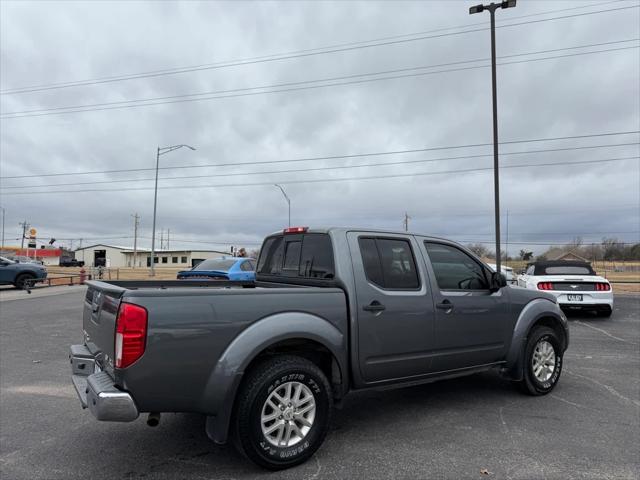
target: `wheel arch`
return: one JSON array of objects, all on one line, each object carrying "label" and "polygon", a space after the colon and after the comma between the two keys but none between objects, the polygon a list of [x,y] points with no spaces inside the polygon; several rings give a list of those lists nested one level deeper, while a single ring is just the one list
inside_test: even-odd
[{"label": "wheel arch", "polygon": [[503,375],[511,380],[521,381],[523,377],[523,358],[524,348],[531,331],[538,326],[546,326],[554,330],[562,342],[562,351],[564,352],[568,346],[569,340],[569,332],[566,318],[556,303],[546,299],[539,298],[533,300],[527,304],[520,314],[515,326],[510,347],[507,355],[505,368],[502,370]]},{"label": "wheel arch", "polygon": [[21,272],[17,272],[13,279],[12,283],[16,286],[17,283],[19,279],[23,278],[24,279],[35,279],[37,278],[36,274],[30,271],[19,271]]},{"label": "wheel arch", "polygon": [[211,413],[206,422],[207,435],[216,443],[226,443],[233,410],[234,401],[246,372],[266,358],[281,354],[295,354],[308,359],[318,365],[326,375],[334,390],[334,395],[338,398],[344,395],[348,389],[346,346],[344,335],[331,323],[319,316],[302,312],[287,312],[263,318],[246,329],[232,341],[220,358],[209,378],[201,400],[201,411]]}]

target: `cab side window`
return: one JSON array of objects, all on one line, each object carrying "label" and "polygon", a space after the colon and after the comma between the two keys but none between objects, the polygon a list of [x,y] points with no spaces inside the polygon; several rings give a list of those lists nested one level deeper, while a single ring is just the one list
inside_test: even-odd
[{"label": "cab side window", "polygon": [[421,287],[415,261],[409,241],[405,239],[366,237],[359,237],[359,244],[366,277],[372,283],[382,288],[392,290],[417,290]]},{"label": "cab side window", "polygon": [[485,271],[480,264],[467,254],[458,248],[448,245],[429,242],[425,242],[425,247],[429,256],[430,260],[438,285],[441,290],[489,290],[489,285]]}]

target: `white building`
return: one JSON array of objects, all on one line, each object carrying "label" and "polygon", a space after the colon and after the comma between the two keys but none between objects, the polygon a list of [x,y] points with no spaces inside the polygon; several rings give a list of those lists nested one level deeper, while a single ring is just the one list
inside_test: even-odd
[{"label": "white building", "polygon": [[[103,244],[97,244],[77,249],[75,253],[75,258],[80,261],[84,261],[86,266],[103,266],[109,268],[119,268],[136,267],[149,267],[151,254],[150,249],[138,248],[135,256],[133,248]],[[155,263],[158,268],[166,267],[189,268],[207,259],[230,256],[230,253],[212,250],[202,250],[167,249],[155,251]]]}]

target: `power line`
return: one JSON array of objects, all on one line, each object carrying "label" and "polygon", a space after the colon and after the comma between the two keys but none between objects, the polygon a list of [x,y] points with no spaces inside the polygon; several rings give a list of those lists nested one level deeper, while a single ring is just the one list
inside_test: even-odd
[{"label": "power line", "polygon": [[[427,163],[451,160],[492,157],[494,154],[479,154],[477,155],[470,155],[450,157],[444,157],[428,159],[406,160],[392,162],[372,163],[368,163],[356,165],[344,165],[268,171],[238,172],[201,175],[195,175],[168,177],[160,177],[160,180],[187,180],[205,178],[257,175],[306,172],[371,167],[379,167],[403,165]],[[69,186],[126,183],[137,182],[154,181],[155,177],[148,178],[108,180],[100,181],[31,185],[0,186],[0,191],[5,190],[31,188],[37,188]],[[570,151],[609,147],[640,145],[640,142],[629,142],[631,143],[611,144],[550,149],[544,149],[513,152],[504,152],[500,154],[503,156],[564,151]]]},{"label": "power line", "polygon": [[[490,58],[482,58],[422,66],[412,67],[344,76],[330,77],[321,79],[290,82],[268,85],[221,90],[168,96],[97,103],[86,105],[67,106],[7,112],[2,116],[16,116],[26,114],[77,109],[89,107],[100,107],[118,105],[126,105],[134,103],[153,102],[183,98],[222,94],[252,90],[285,87],[314,83],[335,81],[368,76],[376,76],[425,69],[437,68],[455,65],[490,61]],[[496,58],[501,59],[579,49],[596,47],[638,41],[640,38],[628,39],[575,46],[505,55]],[[586,54],[599,52],[582,52]],[[481,68],[486,66],[477,66],[473,68]],[[443,73],[447,70],[434,73]]]},{"label": "power line", "polygon": [[[362,177],[354,177],[323,179],[291,180],[279,180],[279,184],[293,184],[320,183],[344,181],[354,181],[397,178],[434,175],[467,173],[493,170],[493,166],[484,168],[477,168],[430,172],[417,172],[409,174],[392,174]],[[585,164],[624,161],[634,159],[640,159],[640,155],[627,157],[571,162],[562,162],[531,164],[511,165],[500,167],[503,169],[522,168],[548,166],[580,165]],[[148,190],[153,190],[155,187],[134,187],[130,188],[106,189],[57,190],[51,191],[25,192],[6,193],[3,195],[29,195],[63,193],[79,193],[139,191]],[[189,189],[212,188],[240,187],[273,185],[273,182],[258,182],[254,183],[223,184],[213,185],[193,185],[167,186],[157,187],[160,189]]]},{"label": "power line", "polygon": [[[431,71],[393,75],[388,74],[398,71],[417,70],[429,68],[435,68],[430,66],[409,68],[352,75],[314,80],[308,80],[263,86],[224,90],[210,93],[188,94],[172,96],[173,100],[160,100],[150,99],[130,100],[119,102],[109,102],[103,104],[88,104],[65,107],[56,107],[49,109],[23,111],[26,113],[14,112],[6,112],[0,118],[5,119],[24,118],[77,113],[113,110],[203,101],[254,96],[259,95],[290,92],[333,87],[407,78],[487,68],[491,65],[478,65],[474,66]],[[631,46],[568,54],[498,63],[498,66],[535,62],[555,59],[635,49],[640,46]],[[388,75],[380,78],[365,78],[358,80],[347,80],[351,78],[367,77]],[[300,85],[296,87],[280,88],[287,85]],[[529,54],[517,54],[520,55],[533,55],[538,52],[533,52]],[[195,95],[201,96],[198,98],[187,98]],[[242,93],[225,93],[227,92],[244,92]],[[118,105],[108,105],[111,103],[118,103]],[[262,91],[246,91],[262,89]],[[316,84],[320,82],[326,83]]]},{"label": "power line", "polygon": [[[14,88],[0,91],[0,95],[20,93],[26,93],[80,86],[84,86],[129,80],[187,73],[191,72],[240,66],[334,53],[360,49],[377,47],[398,44],[448,36],[487,30],[487,28],[475,29],[430,36],[423,35],[449,30],[462,29],[486,24],[486,21],[454,27],[448,27],[407,34],[397,35],[356,42],[345,43],[275,54],[230,61],[167,69],[130,74],[81,80]],[[617,1],[554,10],[513,17],[505,21],[511,21],[519,19],[585,8],[595,7],[619,2]],[[546,21],[568,18],[575,16],[589,15],[633,8],[638,6],[628,6],[615,9],[610,9],[539,20]],[[517,24],[498,25],[499,28],[538,22],[522,22]]]},{"label": "power line", "polygon": [[[217,163],[193,165],[160,166],[158,170],[202,168],[268,164],[312,161],[342,159],[350,159],[375,156],[417,153],[446,150],[482,147],[494,145],[491,143],[478,143],[471,144],[423,148],[373,152],[325,156],[307,157],[289,159],[235,163]],[[504,141],[500,142],[500,145],[543,142],[565,140],[570,140],[638,134],[640,130],[609,132],[567,136]],[[63,176],[91,175],[150,171],[155,171],[155,168],[137,168],[133,169],[120,169],[96,171],[72,172],[5,176],[1,178],[8,179]]]}]

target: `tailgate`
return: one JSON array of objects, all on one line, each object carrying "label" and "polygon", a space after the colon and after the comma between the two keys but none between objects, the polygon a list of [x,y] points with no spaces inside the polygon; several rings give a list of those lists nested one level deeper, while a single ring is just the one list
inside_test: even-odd
[{"label": "tailgate", "polygon": [[112,372],[115,346],[115,323],[120,300],[126,289],[103,282],[95,281],[89,281],[84,303],[83,314],[83,328],[85,336],[85,343],[102,369],[106,369]]}]

